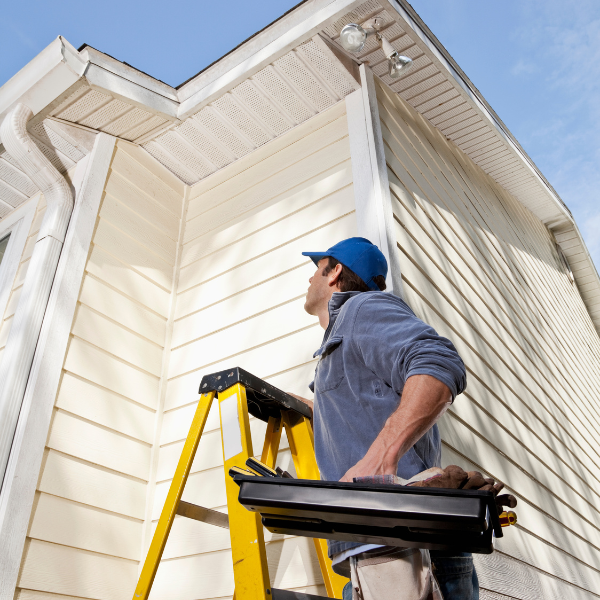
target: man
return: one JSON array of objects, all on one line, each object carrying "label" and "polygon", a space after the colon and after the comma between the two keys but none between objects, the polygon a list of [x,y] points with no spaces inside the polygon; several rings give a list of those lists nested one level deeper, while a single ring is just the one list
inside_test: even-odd
[{"label": "man", "polygon": [[[354,478],[378,475],[396,475],[406,480],[427,469],[441,466],[441,443],[436,421],[466,386],[465,367],[452,343],[418,318],[404,301],[390,293],[383,293],[387,271],[386,259],[377,247],[364,238],[350,238],[335,245],[325,252],[304,252],[318,267],[311,279],[304,309],[317,317],[325,332],[323,343],[314,355],[319,358],[312,387],[314,402],[301,398],[313,408],[316,459],[323,479],[352,482]],[[427,597],[425,581],[416,581],[412,596],[407,587],[407,573],[429,573],[429,554],[425,551],[393,548],[348,542],[329,541],[329,550],[336,572],[349,577],[352,568],[353,586],[376,586],[372,581],[355,582],[362,565],[380,564],[374,578],[389,580],[390,598]],[[471,555],[450,556],[432,552],[433,569],[445,599],[474,600],[478,598],[478,585]],[[371,596],[386,600],[387,593],[378,588]],[[352,589],[348,584],[344,591],[345,599]]]}]

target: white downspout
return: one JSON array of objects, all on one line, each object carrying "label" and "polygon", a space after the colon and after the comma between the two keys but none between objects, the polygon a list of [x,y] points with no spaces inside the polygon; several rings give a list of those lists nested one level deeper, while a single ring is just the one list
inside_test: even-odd
[{"label": "white downspout", "polygon": [[47,207],[29,265],[21,296],[13,321],[0,366],[0,481],[3,481],[19,416],[27,382],[51,289],[73,207],[73,196],[69,184],[35,144],[27,132],[26,126],[33,113],[26,105],[18,104],[5,118],[0,129],[0,136],[6,150],[44,195]]}]

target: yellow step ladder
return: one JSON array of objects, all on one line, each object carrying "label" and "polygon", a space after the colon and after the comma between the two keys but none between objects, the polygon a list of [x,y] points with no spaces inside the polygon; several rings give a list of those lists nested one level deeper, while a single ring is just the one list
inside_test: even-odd
[{"label": "yellow step ladder", "polygon": [[[260,515],[245,509],[238,501],[239,488],[228,474],[232,467],[245,468],[247,460],[254,456],[250,431],[249,413],[268,423],[261,459],[270,469],[275,467],[283,424],[285,428],[297,475],[300,479],[319,479],[320,475],[314,453],[313,433],[310,421],[310,409],[300,401],[238,367],[203,377],[200,386],[200,399],[136,588],[132,600],[145,600],[149,597],[152,586],[175,516],[179,515],[223,527],[229,527],[230,532],[236,600],[277,600],[276,595],[283,599],[291,594],[271,589],[262,524]],[[181,499],[214,397],[218,395],[224,462],[228,515],[185,502]],[[348,580],[334,573],[327,552],[327,540],[313,539],[328,597],[341,599],[343,587]]]}]

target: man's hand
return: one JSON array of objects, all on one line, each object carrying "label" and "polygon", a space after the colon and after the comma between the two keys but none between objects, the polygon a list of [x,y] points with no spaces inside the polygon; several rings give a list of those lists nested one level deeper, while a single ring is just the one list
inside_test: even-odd
[{"label": "man's hand", "polygon": [[427,479],[410,484],[414,487],[465,489],[488,491],[492,491],[496,499],[496,504],[499,515],[504,511],[504,507],[511,508],[515,508],[517,504],[517,500],[513,495],[507,494],[498,495],[504,487],[504,483],[497,482],[492,478],[485,478],[480,472],[474,471],[465,472],[462,468],[456,465],[450,465],[437,474]]},{"label": "man's hand", "polygon": [[430,375],[415,375],[407,378],[398,408],[388,419],[383,428],[363,458],[355,465],[347,471],[340,481],[345,482],[352,482],[354,477],[388,474],[394,475],[397,473],[398,461],[433,425],[451,403],[451,394],[449,388],[443,383]]},{"label": "man's hand", "polygon": [[311,414],[313,411],[313,401],[292,393],[291,392],[287,392],[289,395],[299,400],[305,404],[311,409]]}]

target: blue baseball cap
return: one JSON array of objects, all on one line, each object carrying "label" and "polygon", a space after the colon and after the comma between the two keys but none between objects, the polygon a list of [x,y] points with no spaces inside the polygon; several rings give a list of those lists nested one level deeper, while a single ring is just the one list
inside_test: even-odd
[{"label": "blue baseball cap", "polygon": [[302,252],[303,255],[311,258],[316,266],[323,257],[332,257],[351,270],[359,276],[371,290],[379,291],[379,288],[374,281],[375,276],[381,275],[385,278],[387,275],[388,265],[385,257],[378,247],[367,239],[360,237],[351,237],[336,244],[324,252]]}]

